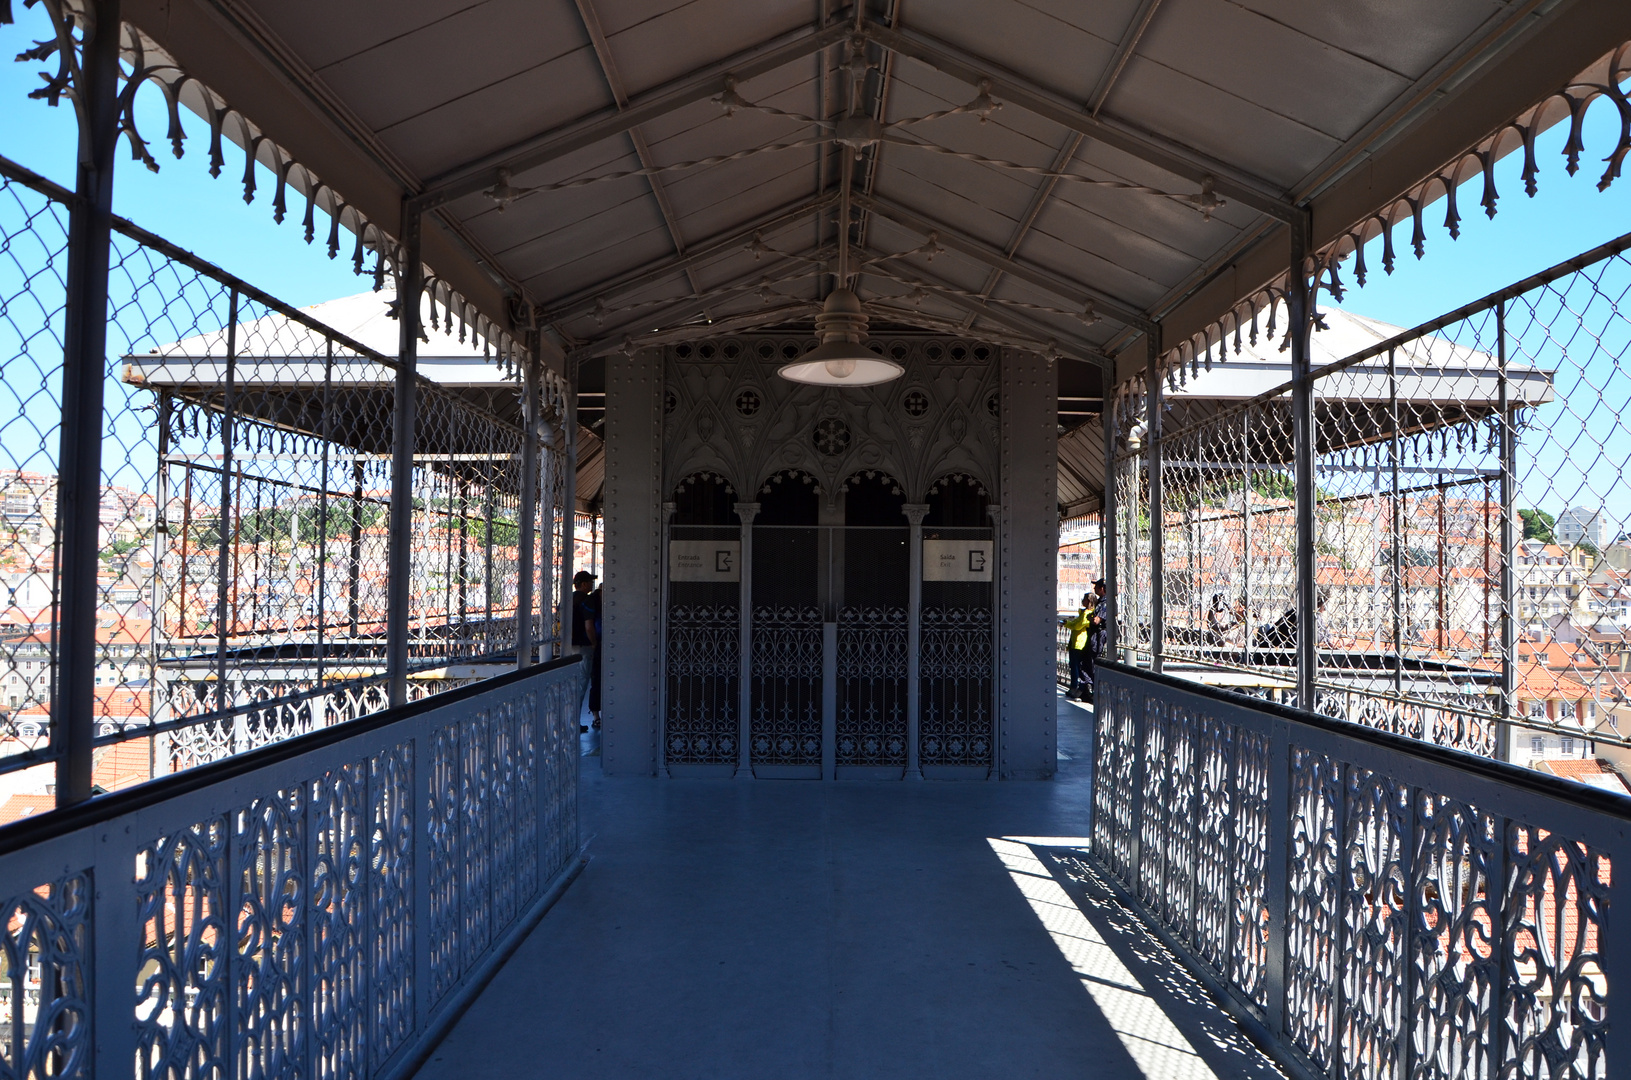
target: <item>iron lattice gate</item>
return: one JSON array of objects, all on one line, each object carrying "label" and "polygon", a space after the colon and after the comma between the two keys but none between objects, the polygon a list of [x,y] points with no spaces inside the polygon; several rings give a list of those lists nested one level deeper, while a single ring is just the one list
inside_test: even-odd
[{"label": "iron lattice gate", "polygon": [[993,734],[992,685],[993,661],[992,615],[988,607],[935,607],[922,610],[920,654],[920,759],[924,766],[991,766]]},{"label": "iron lattice gate", "polygon": [[836,764],[905,767],[907,755],[907,610],[897,607],[843,607],[839,612],[837,631],[837,669]]},{"label": "iron lattice gate", "polygon": [[822,766],[822,691],[824,652],[822,612],[815,606],[755,607],[752,625],[750,700],[750,761],[755,765]]},{"label": "iron lattice gate", "polygon": [[671,606],[668,613],[666,655],[666,708],[665,725],[667,761],[678,764],[730,764],[736,761],[738,750],[738,712],[740,677],[740,625],[737,607],[728,605]]}]

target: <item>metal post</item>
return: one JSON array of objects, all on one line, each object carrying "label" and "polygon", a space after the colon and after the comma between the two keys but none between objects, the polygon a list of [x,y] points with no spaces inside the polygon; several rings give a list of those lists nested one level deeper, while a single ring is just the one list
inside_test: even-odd
[{"label": "metal post", "polygon": [[[1107,389],[1102,395],[1105,399],[1101,412],[1101,425],[1103,429],[1105,489],[1101,507],[1101,533],[1103,576],[1106,581],[1108,595],[1112,598],[1112,608],[1121,603],[1119,588],[1119,561],[1117,525],[1118,504],[1117,479],[1115,468],[1116,428],[1116,408],[1110,401],[1110,394]],[[1109,622],[1105,652],[1106,659],[1113,659],[1117,656],[1119,618],[1112,618]],[[1113,372],[1106,370],[1100,377],[1107,381],[1113,377]],[[1126,614],[1124,609],[1119,612],[1124,618]]]},{"label": "metal post", "polygon": [[560,609],[556,613],[564,650],[570,646],[572,589],[576,542],[576,493],[579,371],[576,362],[569,365],[566,401],[566,415],[562,423],[565,452],[564,474],[561,487],[562,495],[563,534],[560,561],[560,576],[557,591],[562,600]]},{"label": "metal post", "polygon": [[1390,523],[1391,537],[1392,605],[1393,679],[1395,695],[1402,695],[1403,674],[1402,670],[1403,648],[1402,636],[1404,591],[1403,576],[1403,509],[1400,493],[1401,443],[1399,429],[1400,422],[1397,389],[1396,352],[1390,348],[1388,353],[1390,419],[1391,501]]},{"label": "metal post", "polygon": [[222,451],[219,490],[220,502],[217,515],[217,571],[216,622],[217,641],[215,706],[223,714],[228,707],[226,675],[229,618],[236,618],[235,539],[239,524],[237,514],[232,511],[241,493],[241,484],[235,485],[233,456],[235,391],[236,332],[238,320],[239,294],[234,288],[229,295],[223,410],[220,432]]},{"label": "metal post", "polygon": [[55,666],[52,693],[51,751],[57,760],[56,791],[58,807],[91,798],[95,728],[95,684],[102,444],[114,162],[118,130],[120,0],[93,0],[75,98],[83,131],[76,180],[77,199],[70,207],[65,303],[64,350],[56,532],[60,557]]},{"label": "metal post", "polygon": [[760,508],[759,502],[736,502],[735,507],[740,523],[739,592],[739,631],[738,752],[737,775],[746,778],[751,777],[750,741],[752,618],[753,523]]},{"label": "metal post", "polygon": [[484,497],[483,573],[486,651],[491,652],[494,638],[493,618],[494,614],[493,540],[494,518],[497,510],[496,493],[498,471],[490,460],[484,469],[486,491]]},{"label": "metal post", "polygon": [[519,514],[519,551],[516,666],[519,670],[533,663],[533,617],[534,605],[536,526],[538,495],[540,406],[538,361],[530,357],[524,369],[522,481]]},{"label": "metal post", "polygon": [[1242,461],[1244,469],[1244,483],[1242,491],[1243,514],[1242,561],[1243,632],[1242,643],[1244,665],[1249,667],[1252,659],[1253,619],[1252,568],[1253,562],[1252,505],[1254,478],[1251,457],[1251,439],[1250,434],[1251,412],[1242,410]]},{"label": "metal post", "polygon": [[[333,412],[332,397],[333,338],[326,340],[326,350],[321,428],[322,432],[319,499],[315,549],[317,565],[314,611],[317,622],[316,653],[316,684],[322,687],[325,671],[325,634],[327,611],[326,571],[328,528],[328,499],[330,484],[330,452],[332,435],[330,421]],[[297,499],[294,520],[298,523],[299,503]]]},{"label": "metal post", "polygon": [[920,683],[921,637],[923,521],[929,510],[928,503],[903,504],[903,512],[909,523],[909,544],[906,675],[907,679],[907,779],[922,779],[922,774],[919,754],[921,693]]},{"label": "metal post", "polygon": [[1146,334],[1147,367],[1146,374],[1148,392],[1147,425],[1144,444],[1147,449],[1148,496],[1149,500],[1151,568],[1150,591],[1151,615],[1151,672],[1162,672],[1165,641],[1165,582],[1162,456],[1161,441],[1163,398],[1159,365],[1160,344],[1157,333]]},{"label": "metal post", "polygon": [[353,490],[349,552],[348,583],[348,602],[349,636],[354,650],[360,633],[360,593],[363,525],[362,516],[365,472],[360,454],[353,454]]},{"label": "metal post", "polygon": [[1313,712],[1315,706],[1317,609],[1315,552],[1316,534],[1314,469],[1315,451],[1313,384],[1310,372],[1310,291],[1305,266],[1309,225],[1307,211],[1294,214],[1291,224],[1291,249],[1286,290],[1292,373],[1292,400],[1295,442],[1297,616],[1296,663],[1299,707]]},{"label": "metal post", "polygon": [[[160,676],[162,656],[161,637],[166,637],[166,615],[169,599],[162,570],[170,545],[168,510],[171,499],[168,457],[170,450],[170,427],[172,420],[173,400],[168,392],[160,392],[157,404],[158,434],[156,480],[156,516],[153,540],[153,567],[150,601],[151,617],[148,646],[150,673],[150,697],[155,724],[169,720],[169,700],[168,685]],[[157,739],[149,737],[149,777],[155,776]],[[183,582],[185,567],[185,552],[183,548]]]},{"label": "metal post", "polygon": [[420,331],[420,300],[423,287],[420,214],[404,204],[400,229],[402,253],[398,273],[399,350],[394,403],[387,590],[386,666],[391,707],[406,704],[412,570],[414,453],[417,404],[417,353]]},{"label": "metal post", "polygon": [[1448,651],[1448,629],[1446,624],[1447,610],[1446,603],[1448,587],[1447,566],[1447,485],[1441,472],[1437,484],[1437,566],[1436,613],[1438,645],[1441,651]]},{"label": "metal post", "polygon": [[[1516,429],[1510,410],[1508,371],[1508,346],[1505,325],[1505,300],[1496,307],[1498,343],[1498,405],[1500,421],[1500,531],[1501,569],[1500,573],[1501,715],[1510,721],[1515,710],[1516,677],[1515,656],[1517,633],[1515,609],[1514,563],[1516,540],[1513,517],[1516,482]],[[1503,757],[1510,760],[1511,723],[1507,723],[1503,735]]]}]

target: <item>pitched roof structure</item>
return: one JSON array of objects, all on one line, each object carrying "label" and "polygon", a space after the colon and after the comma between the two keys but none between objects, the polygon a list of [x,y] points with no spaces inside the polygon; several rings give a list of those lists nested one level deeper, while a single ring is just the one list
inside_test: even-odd
[{"label": "pitched roof structure", "polygon": [[[356,234],[359,264],[368,248],[394,254],[402,220],[422,220],[433,299],[489,339],[530,340],[553,365],[581,362],[585,422],[594,424],[593,395],[626,348],[757,328],[806,329],[844,266],[878,326],[918,328],[1061,356],[1061,420],[1090,444],[1093,416],[1112,387],[1148,362],[1187,363],[1270,309],[1296,240],[1324,289],[1340,297],[1339,265],[1363,241],[1415,216],[1547,127],[1586,107],[1623,74],[1616,48],[1631,37],[1631,7],[1617,0],[1502,3],[1368,4],[1363,17],[1281,0],[1121,0],[1084,6],[993,0],[934,3],[765,0],[566,0],[341,8],[305,0],[129,0],[144,77],[164,82],[230,139],[255,138],[258,156]],[[1064,447],[1059,502],[1074,512],[1092,508],[1101,474]],[[1461,213],[1452,198],[1444,216],[1453,236]],[[1500,193],[1487,186],[1483,209],[1493,214]]]}]

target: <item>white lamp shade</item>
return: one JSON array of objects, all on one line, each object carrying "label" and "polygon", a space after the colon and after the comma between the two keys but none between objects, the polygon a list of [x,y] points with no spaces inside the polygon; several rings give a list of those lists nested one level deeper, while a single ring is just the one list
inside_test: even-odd
[{"label": "white lamp shade", "polygon": [[780,367],[777,374],[790,381],[813,385],[837,387],[868,387],[888,382],[903,374],[904,369],[900,364],[877,355],[858,343],[835,342],[819,346],[796,361]]}]

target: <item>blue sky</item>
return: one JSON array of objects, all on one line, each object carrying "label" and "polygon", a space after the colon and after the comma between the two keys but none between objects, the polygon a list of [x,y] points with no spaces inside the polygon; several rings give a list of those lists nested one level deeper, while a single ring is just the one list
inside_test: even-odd
[{"label": "blue sky", "polygon": [[[1395,246],[1400,256],[1394,275],[1382,273],[1379,241],[1368,254],[1370,284],[1358,289],[1347,267],[1345,308],[1404,327],[1419,323],[1631,229],[1631,176],[1600,192],[1595,187],[1618,130],[1612,104],[1599,101],[1588,114],[1582,168],[1570,178],[1561,155],[1567,125],[1555,126],[1538,140],[1539,194],[1525,197],[1519,173],[1521,154],[1510,155],[1498,165],[1499,214],[1491,221],[1477,204],[1482,182],[1475,180],[1462,191],[1462,236],[1453,242],[1443,227],[1442,202],[1427,211],[1426,257],[1418,262],[1410,252],[1408,221],[1399,226]],[[162,169],[152,174],[121,148],[115,187],[117,212],[289,302],[301,306],[366,290],[372,280],[352,275],[347,242],[337,260],[325,257],[326,222],[320,214],[315,245],[303,242],[301,199],[291,193],[289,213],[282,225],[272,221],[272,177],[263,168],[254,204],[242,202],[242,154],[228,142],[222,177],[212,179],[207,172],[207,133],[202,122],[184,110],[181,117],[188,136],[186,157],[175,160],[164,137],[168,120],[156,90],[138,95],[137,121]],[[1575,382],[1557,385],[1571,400],[1545,420],[1549,448],[1525,466],[1525,500],[1559,511],[1572,492],[1600,499],[1615,518],[1631,517],[1631,495],[1620,472],[1631,455],[1631,433],[1618,418],[1622,407],[1631,414],[1631,374],[1621,362],[1625,336],[1619,324],[1601,345],[1577,337],[1570,352],[1583,358]],[[47,30],[41,9],[13,5],[19,23],[0,30],[0,153],[65,185],[72,185],[75,148],[71,108],[26,100],[27,91],[40,84],[37,64],[9,60]],[[0,443],[15,454],[11,432],[0,424]],[[1553,342],[1545,354],[1554,358],[1563,346]],[[1603,401],[1584,401],[1604,389]]]}]

